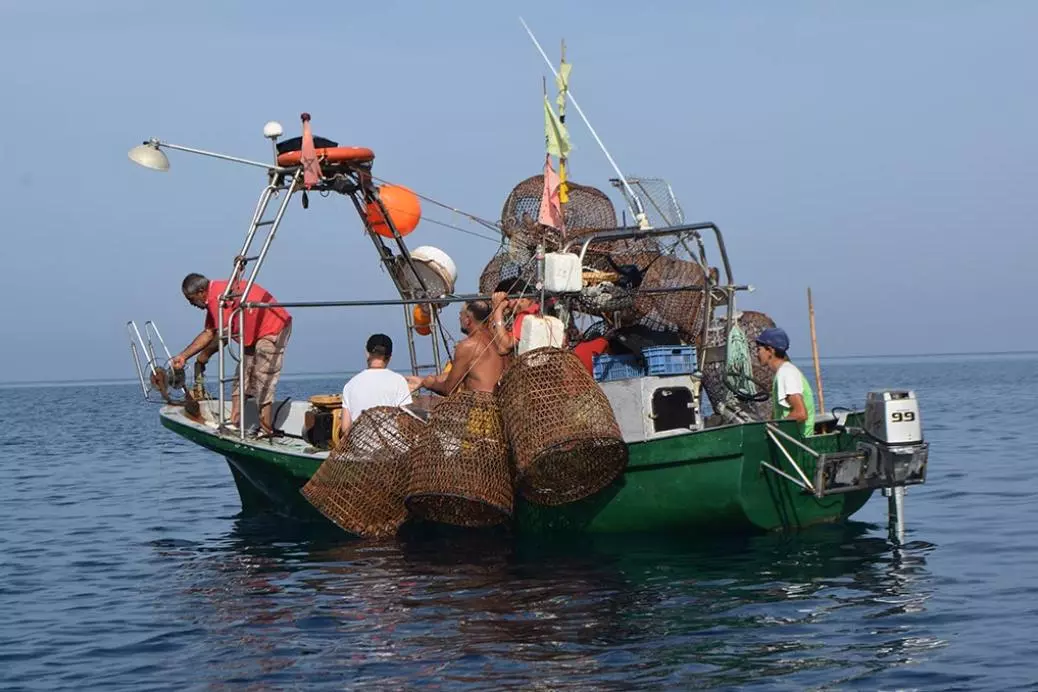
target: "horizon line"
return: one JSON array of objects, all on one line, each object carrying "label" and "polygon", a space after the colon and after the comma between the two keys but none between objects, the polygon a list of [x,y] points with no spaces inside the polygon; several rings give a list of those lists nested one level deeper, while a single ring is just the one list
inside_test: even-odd
[{"label": "horizon line", "polygon": [[[894,354],[830,356],[820,357],[820,362],[828,360],[849,360],[882,359],[925,357],[1023,355],[1038,354],[1038,350],[1012,350],[1007,351],[946,352],[940,353],[914,353]],[[0,387],[11,386],[102,384],[136,384],[140,382],[131,378],[96,378],[69,380],[61,378],[45,380],[8,380],[0,381]],[[354,374],[359,371],[311,371],[303,372],[284,373],[282,377],[301,378]],[[810,356],[802,356],[790,360],[808,361],[812,360]]]}]

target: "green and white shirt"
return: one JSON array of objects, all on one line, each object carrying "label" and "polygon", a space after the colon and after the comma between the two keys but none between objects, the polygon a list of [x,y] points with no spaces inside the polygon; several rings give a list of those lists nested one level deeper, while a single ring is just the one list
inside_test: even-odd
[{"label": "green and white shirt", "polygon": [[778,420],[787,417],[791,410],[791,405],[788,400],[788,395],[799,394],[803,396],[807,417],[802,426],[802,432],[805,437],[814,433],[815,409],[813,394],[809,384],[799,369],[790,362],[786,360],[775,373],[772,389],[773,417]]}]

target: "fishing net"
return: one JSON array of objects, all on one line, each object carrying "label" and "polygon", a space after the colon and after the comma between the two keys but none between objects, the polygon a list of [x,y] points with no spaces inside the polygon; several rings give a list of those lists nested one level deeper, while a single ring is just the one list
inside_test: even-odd
[{"label": "fishing net", "polygon": [[634,312],[635,304],[635,294],[633,290],[610,282],[605,282],[590,286],[584,286],[577,301],[577,309],[586,314],[600,316],[607,316],[615,318],[621,323],[632,321],[638,319],[638,313]]},{"label": "fishing net", "polygon": [[382,406],[365,410],[352,425],[348,434],[330,454],[302,489],[302,494],[318,511],[347,532],[368,537],[392,535],[406,519],[405,497],[411,467],[410,456],[425,425],[400,408]]},{"label": "fishing net", "polygon": [[531,502],[546,505],[558,505],[582,499],[606,487],[623,472],[628,460],[627,448],[608,400],[577,357],[568,351],[555,348],[541,348],[526,352],[514,360],[502,379],[497,391],[506,431],[516,461],[518,490]]},{"label": "fishing net", "polygon": [[[712,407],[717,411],[719,403],[742,410],[756,420],[769,420],[772,415],[770,395],[774,375],[769,368],[759,363],[755,355],[754,341],[765,329],[776,326],[774,321],[764,313],[753,311],[743,311],[736,319],[736,323],[743,333],[748,351],[752,382],[747,382],[745,374],[746,368],[741,357],[734,353],[728,353],[725,361],[705,364],[703,368],[703,385]],[[726,345],[726,328],[725,319],[713,320],[708,333],[706,346],[710,347]],[[764,401],[753,401],[759,397]]]},{"label": "fishing net", "polygon": [[458,391],[439,403],[432,412],[413,456],[413,467],[405,503],[412,515],[426,520],[467,527],[489,526],[501,523],[511,515],[513,504],[512,474],[500,411],[492,393],[486,392]]}]

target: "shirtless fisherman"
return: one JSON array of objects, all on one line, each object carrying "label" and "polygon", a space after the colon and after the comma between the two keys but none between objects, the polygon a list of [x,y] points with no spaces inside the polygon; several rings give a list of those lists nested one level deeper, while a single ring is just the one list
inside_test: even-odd
[{"label": "shirtless fisherman", "polygon": [[460,386],[468,391],[493,392],[502,374],[506,361],[498,352],[487,323],[492,311],[484,300],[465,302],[460,312],[460,329],[467,337],[457,344],[451,368],[448,372],[424,377],[408,376],[407,380],[412,392],[422,388],[447,396]]}]

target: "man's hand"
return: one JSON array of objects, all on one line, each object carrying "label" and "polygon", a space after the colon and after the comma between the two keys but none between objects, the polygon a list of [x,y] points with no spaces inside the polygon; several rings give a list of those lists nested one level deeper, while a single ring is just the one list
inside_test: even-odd
[{"label": "man's hand", "polygon": [[508,300],[507,293],[503,292],[494,292],[492,295],[492,309],[495,313],[499,311],[503,311],[509,302]]},{"label": "man's hand", "polygon": [[178,354],[172,358],[170,362],[172,367],[175,369],[183,369],[186,364],[186,358],[182,355]]},{"label": "man's hand", "polygon": [[416,376],[405,376],[408,385],[411,392],[415,392],[422,387],[422,383],[424,378]]}]

